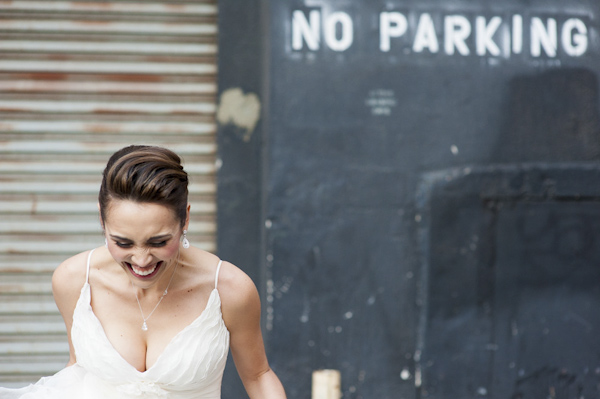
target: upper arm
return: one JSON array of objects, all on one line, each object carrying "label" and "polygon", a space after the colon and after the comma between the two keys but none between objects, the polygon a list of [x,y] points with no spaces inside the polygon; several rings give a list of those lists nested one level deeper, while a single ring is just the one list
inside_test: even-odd
[{"label": "upper arm", "polygon": [[68,365],[73,365],[76,361],[74,350],[71,340],[71,330],[74,310],[82,287],[85,281],[86,267],[86,259],[87,253],[82,253],[66,260],[57,267],[52,276],[52,289],[55,302],[64,320],[67,332],[70,356]]},{"label": "upper arm", "polygon": [[219,284],[219,292],[222,299],[223,318],[230,333],[230,347],[237,371],[245,385],[270,370],[265,351],[260,323],[261,307],[258,292],[252,280],[244,273],[231,264],[227,264],[226,272]]}]

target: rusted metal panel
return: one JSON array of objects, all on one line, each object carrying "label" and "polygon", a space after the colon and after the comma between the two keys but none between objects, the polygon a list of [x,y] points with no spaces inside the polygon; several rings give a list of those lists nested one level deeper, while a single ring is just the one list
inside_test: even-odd
[{"label": "rusted metal panel", "polygon": [[180,56],[185,55],[216,55],[216,46],[212,44],[185,44],[170,43],[166,44],[154,43],[145,43],[99,42],[90,47],[90,42],[58,42],[36,41],[27,41],[7,40],[0,42],[0,50],[5,51],[27,52],[68,53],[77,53],[92,54],[96,53],[127,54],[171,54]]},{"label": "rusted metal panel", "polygon": [[[89,132],[95,134],[113,134],[138,136],[142,135],[147,136],[162,135],[166,132],[171,132],[172,134],[197,136],[202,135],[214,136],[215,132],[215,128],[213,123],[195,123],[191,122],[165,123],[158,122],[154,123],[150,123],[139,121],[126,121],[122,122],[106,121],[93,122],[73,121],[49,121],[21,120],[14,120],[10,121],[0,121],[0,132],[15,132],[19,134],[38,133],[46,133],[79,134],[82,132]],[[0,82],[0,91],[2,86]]]},{"label": "rusted metal panel", "polygon": [[167,146],[180,154],[191,177],[190,194],[192,213],[189,238],[201,248],[214,252],[216,225],[215,217],[216,129],[215,125],[217,8],[215,0],[172,4],[167,1],[133,3],[114,1],[82,2],[54,1],[0,1],[0,188],[0,386],[22,386],[57,371],[66,364],[68,353],[64,325],[52,298],[50,277],[56,266],[68,256],[103,244],[96,203],[102,168],[111,153],[128,144],[154,144]]},{"label": "rusted metal panel", "polygon": [[[189,64],[181,63],[173,64],[148,62],[144,63],[108,62],[95,62],[75,61],[67,62],[43,60],[43,62],[27,60],[0,60],[0,72],[26,71],[29,72],[42,72],[51,69],[56,72],[65,73],[130,73],[134,74],[138,73],[151,74],[173,74],[177,75],[194,74],[216,74],[216,68],[214,65],[204,64]],[[0,24],[0,29],[2,29],[2,24]]]},{"label": "rusted metal panel", "polygon": [[144,3],[98,2],[88,3],[84,2],[40,1],[0,1],[0,10],[10,11],[19,10],[31,13],[37,11],[46,11],[71,13],[81,11],[86,12],[92,12],[132,13],[143,13],[163,15],[184,14],[216,15],[217,9],[215,4],[183,4],[155,3],[148,2]]},{"label": "rusted metal panel", "polygon": [[[63,215],[68,214],[72,215],[93,213],[97,211],[96,205],[92,203],[95,198],[91,198],[85,201],[65,200],[67,201],[54,201],[51,199],[47,199],[35,197],[29,197],[20,199],[0,201],[0,213],[5,214],[20,214],[27,213],[31,215]],[[216,207],[212,201],[206,200],[202,202],[198,201],[190,201],[191,207],[196,215],[203,214],[214,214]]]},{"label": "rusted metal panel", "polygon": [[[93,143],[84,143],[71,140],[62,142],[56,141],[31,142],[27,141],[0,142],[0,154],[5,153],[23,153],[30,154],[50,152],[60,154],[64,153],[93,154],[110,154],[122,147],[122,143],[107,143],[98,141]],[[195,143],[179,143],[168,146],[183,156],[187,154],[199,154],[214,153],[216,145],[213,143]]]},{"label": "rusted metal panel", "polygon": [[52,339],[52,337],[47,337],[46,342],[36,342],[36,336],[31,336],[27,337],[22,337],[27,340],[20,340],[22,339],[7,341],[0,340],[0,351],[10,354],[28,352],[34,351],[41,354],[46,354],[63,353],[68,350],[68,343],[61,338],[56,339]]},{"label": "rusted metal panel", "polygon": [[7,92],[62,92],[67,91],[73,93],[137,93],[200,94],[214,94],[216,89],[214,84],[206,83],[186,83],[182,84],[174,83],[138,83],[132,82],[128,83],[98,82],[62,82],[26,80],[13,80],[9,81],[0,81],[0,90]]},{"label": "rusted metal panel", "polygon": [[216,34],[216,27],[208,23],[174,25],[167,23],[153,23],[145,22],[141,23],[119,22],[108,22],[100,24],[89,21],[31,20],[0,20],[0,29],[28,32],[90,32],[99,33],[156,34],[179,35],[212,35]]}]

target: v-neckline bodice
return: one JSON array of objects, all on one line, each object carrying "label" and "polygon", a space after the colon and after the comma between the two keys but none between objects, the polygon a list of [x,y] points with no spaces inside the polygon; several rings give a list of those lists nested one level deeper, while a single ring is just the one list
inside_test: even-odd
[{"label": "v-neckline bodice", "polygon": [[86,309],[90,314],[92,319],[97,325],[98,331],[102,332],[102,337],[105,342],[107,349],[114,353],[115,357],[136,373],[140,375],[144,375],[148,374],[160,364],[162,358],[167,356],[169,348],[172,346],[181,335],[186,333],[191,327],[199,322],[207,312],[208,306],[215,306],[215,301],[218,300],[218,305],[220,308],[220,298],[217,288],[213,288],[209,296],[206,306],[198,316],[181,330],[174,335],[163,349],[152,366],[143,371],[138,370],[137,368],[130,363],[121,355],[110,341],[100,321],[94,312],[91,303],[91,286],[87,281],[82,288],[80,298],[76,306],[79,307],[81,301],[81,305],[86,307]]},{"label": "v-neckline bodice", "polygon": [[112,344],[91,305],[91,287],[89,283],[91,251],[88,257],[88,272],[74,311],[71,332],[71,341],[78,367],[85,370],[85,384],[87,388],[99,393],[94,398],[149,399],[162,398],[175,399],[220,398],[221,381],[229,350],[230,336],[224,321],[221,309],[221,300],[217,286],[221,260],[217,266],[214,287],[202,312],[190,323],[170,339],[151,367],[141,371],[125,360]]}]

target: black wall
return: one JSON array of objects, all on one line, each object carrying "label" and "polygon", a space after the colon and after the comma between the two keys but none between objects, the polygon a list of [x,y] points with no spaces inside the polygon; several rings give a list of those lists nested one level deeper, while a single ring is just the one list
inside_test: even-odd
[{"label": "black wall", "polygon": [[[597,396],[600,345],[593,337],[600,324],[593,310],[600,305],[600,291],[589,281],[598,281],[595,269],[600,228],[599,180],[600,136],[598,81],[600,54],[597,15],[600,3],[593,1],[435,1],[249,1],[219,3],[219,94],[237,88],[260,99],[260,121],[253,128],[222,120],[219,126],[218,243],[220,256],[237,264],[253,277],[262,294],[265,337],[270,361],[291,398],[310,398],[311,371],[324,368],[340,369],[344,398],[389,398],[544,397]],[[318,11],[321,19],[318,49],[294,45],[293,11],[300,11],[309,22],[310,11]],[[406,17],[406,33],[391,38],[389,52],[380,49],[380,14],[397,12]],[[542,46],[539,57],[532,48],[531,20],[539,19],[550,33],[553,21],[557,22],[556,54]],[[495,56],[493,47],[477,54],[478,19],[490,24],[494,16],[502,19],[492,39],[502,54]],[[324,23],[339,11],[352,21],[353,42],[344,50],[330,48],[344,45],[342,23],[334,24],[333,38],[326,39]],[[446,23],[467,21],[472,32],[461,44],[445,48]],[[430,15],[439,47],[416,50],[415,38],[424,38],[423,14]],[[561,33],[574,20],[586,27],[584,54],[576,55],[576,38]],[[222,397],[238,397],[243,390],[232,367],[227,369]],[[523,34],[515,35],[515,14],[523,19]],[[523,48],[513,48],[517,35]],[[242,100],[239,113],[247,111]]]}]

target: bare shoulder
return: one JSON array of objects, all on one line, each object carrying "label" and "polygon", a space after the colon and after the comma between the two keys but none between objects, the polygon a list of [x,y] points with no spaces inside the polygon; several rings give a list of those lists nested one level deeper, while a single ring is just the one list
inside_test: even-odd
[{"label": "bare shoulder", "polygon": [[89,251],[87,251],[73,256],[62,262],[55,270],[52,277],[52,286],[54,297],[58,304],[73,297],[77,298],[81,289],[85,282],[87,266],[87,258],[89,254]]},{"label": "bare shoulder", "polygon": [[236,266],[228,262],[223,261],[218,278],[218,290],[222,305],[223,315],[227,325],[227,320],[234,320],[241,315],[260,314],[260,301],[257,289],[254,283],[246,273]]}]

